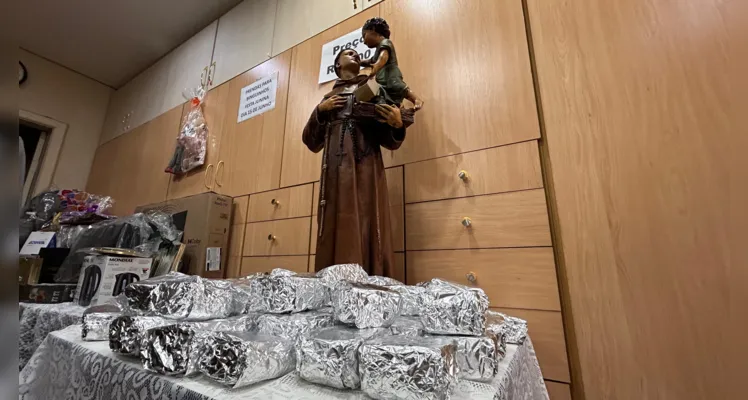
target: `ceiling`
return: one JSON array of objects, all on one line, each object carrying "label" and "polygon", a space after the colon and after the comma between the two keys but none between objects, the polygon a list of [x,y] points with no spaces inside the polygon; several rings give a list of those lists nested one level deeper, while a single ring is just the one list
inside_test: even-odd
[{"label": "ceiling", "polygon": [[24,0],[19,3],[19,46],[24,49],[114,88],[118,88],[206,26],[238,4],[242,0],[116,0]]}]

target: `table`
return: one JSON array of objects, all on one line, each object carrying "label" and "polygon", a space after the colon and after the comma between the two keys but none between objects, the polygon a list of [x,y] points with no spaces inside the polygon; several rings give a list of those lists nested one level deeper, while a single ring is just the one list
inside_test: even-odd
[{"label": "table", "polygon": [[24,303],[19,303],[19,370],[20,372],[39,346],[50,332],[62,329],[71,325],[80,324],[83,312],[86,308],[71,302],[66,303],[48,304]]},{"label": "table", "polygon": [[[168,377],[144,371],[136,359],[112,353],[108,347],[108,342],[85,342],[81,340],[80,324],[49,334],[19,376],[19,391],[21,400],[64,399],[133,399],[208,400],[212,399],[229,400],[258,400],[277,399],[281,400],[368,399],[361,391],[342,391],[305,382],[292,372],[283,377],[232,391],[203,377]],[[506,358],[500,363],[499,375],[489,384],[461,380],[451,399],[547,400],[548,396],[529,336],[523,345],[508,345]]]}]

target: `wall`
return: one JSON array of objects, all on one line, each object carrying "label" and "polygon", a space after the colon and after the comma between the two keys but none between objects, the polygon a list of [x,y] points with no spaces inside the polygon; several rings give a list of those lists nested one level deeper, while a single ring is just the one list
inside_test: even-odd
[{"label": "wall", "polygon": [[29,77],[19,90],[19,109],[41,115],[64,123],[68,126],[56,163],[50,163],[51,153],[46,158],[47,162],[42,164],[40,172],[38,189],[43,191],[50,182],[60,188],[85,188],[92,161],[98,145],[103,123],[112,89],[88,78],[25,51],[19,49],[19,57],[27,68]]},{"label": "wall", "polygon": [[748,133],[748,98],[745,74],[748,68],[748,1],[571,0],[567,1],[527,0],[545,130],[547,173],[553,186],[555,201],[561,280],[569,301],[564,310],[579,355],[571,361],[576,373],[575,398],[600,399],[745,399],[745,378],[748,374],[748,347],[744,341],[748,323],[748,249],[746,242],[748,227]]}]

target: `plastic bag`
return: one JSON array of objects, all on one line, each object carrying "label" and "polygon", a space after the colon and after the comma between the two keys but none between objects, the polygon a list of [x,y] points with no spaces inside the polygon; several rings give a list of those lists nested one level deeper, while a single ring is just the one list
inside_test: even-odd
[{"label": "plastic bag", "polygon": [[60,212],[60,199],[56,190],[52,190],[43,192],[32,198],[22,212],[19,225],[19,249],[23,246],[29,235],[34,231],[41,230],[45,223],[52,220],[56,213]]},{"label": "plastic bag", "polygon": [[185,117],[182,124],[182,128],[177,138],[176,146],[172,158],[164,171],[176,175],[181,175],[201,166],[204,164],[206,155],[208,135],[208,128],[203,114],[202,103],[205,93],[204,87],[201,87],[191,91],[187,97],[190,101],[190,110]]}]

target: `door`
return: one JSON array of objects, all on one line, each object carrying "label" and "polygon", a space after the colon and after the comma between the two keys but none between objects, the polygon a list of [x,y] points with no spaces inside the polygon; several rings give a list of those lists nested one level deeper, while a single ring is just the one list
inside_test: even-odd
[{"label": "door", "polygon": [[[291,50],[269,60],[233,79],[223,86],[228,86],[228,92],[223,139],[221,145],[219,162],[223,162],[223,167],[216,172],[216,191],[233,197],[278,188],[280,180],[289,75],[291,60]],[[278,74],[275,108],[237,124],[241,89],[260,79],[276,74]]]},{"label": "door", "polygon": [[330,28],[363,10],[362,0],[278,0],[272,48],[272,56],[276,55]]}]

